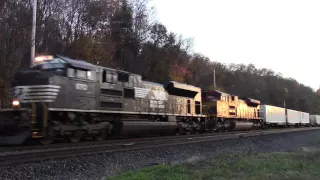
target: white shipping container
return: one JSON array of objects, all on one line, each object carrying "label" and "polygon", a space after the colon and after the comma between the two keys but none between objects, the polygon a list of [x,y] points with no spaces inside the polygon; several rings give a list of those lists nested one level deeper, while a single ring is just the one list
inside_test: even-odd
[{"label": "white shipping container", "polygon": [[260,105],[260,117],[262,117],[263,118],[265,123],[268,124],[276,124],[281,125],[286,123],[286,119],[285,110],[284,108],[268,105]]},{"label": "white shipping container", "polygon": [[300,112],[300,116],[301,114],[300,118],[301,116],[300,123],[306,125],[304,124],[309,124],[310,122],[310,120],[309,113],[304,112]]},{"label": "white shipping container", "polygon": [[300,111],[293,110],[289,109],[287,109],[287,121],[289,125],[293,125],[301,123],[300,122],[301,116],[300,118],[301,114],[300,116]]},{"label": "white shipping container", "polygon": [[310,115],[310,124],[313,125],[320,125],[320,116],[318,115]]}]

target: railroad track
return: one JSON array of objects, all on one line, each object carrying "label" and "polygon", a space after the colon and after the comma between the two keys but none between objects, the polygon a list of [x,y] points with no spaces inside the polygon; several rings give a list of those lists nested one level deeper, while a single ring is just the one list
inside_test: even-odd
[{"label": "railroad track", "polygon": [[[33,145],[13,146],[0,146],[0,153],[4,152],[5,151],[17,151],[38,150],[42,149],[61,148],[71,148],[81,146],[88,146],[106,144],[106,143],[110,144],[123,143],[127,143],[139,141],[141,142],[144,141],[165,140],[170,139],[182,139],[195,137],[204,136],[222,135],[233,134],[246,133],[249,131],[239,131],[235,132],[225,132],[217,134],[215,133],[191,134],[193,135],[172,136],[161,136],[147,137],[133,138],[117,139],[98,141],[86,141],[75,143],[64,142],[60,142],[55,144],[43,145]],[[251,132],[259,132],[262,130],[251,130]],[[269,131],[271,130],[267,130],[265,131]]]},{"label": "railroad track", "polygon": [[115,152],[132,150],[139,149],[153,148],[166,146],[205,142],[221,140],[255,136],[300,131],[319,130],[320,127],[316,127],[314,128],[299,128],[285,129],[267,130],[263,130],[240,132],[233,132],[221,134],[200,135],[178,136],[178,138],[169,137],[151,138],[145,138],[129,139],[121,141],[117,141],[106,143],[80,143],[76,146],[58,147],[45,147],[32,149],[18,150],[20,149],[14,150],[12,149],[9,151],[0,152],[0,166],[4,166],[48,160],[53,159],[60,159],[78,156],[83,156],[102,153],[111,152]]}]

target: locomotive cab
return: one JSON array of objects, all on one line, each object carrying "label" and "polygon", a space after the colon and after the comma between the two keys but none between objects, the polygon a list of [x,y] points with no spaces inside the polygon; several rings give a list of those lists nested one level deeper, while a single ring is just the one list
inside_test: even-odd
[{"label": "locomotive cab", "polygon": [[206,106],[206,111],[207,115],[213,119],[218,129],[226,130],[225,129],[231,130],[242,129],[242,130],[260,127],[262,122],[259,116],[260,101],[254,99],[246,98],[240,98],[237,96],[232,95],[215,90],[213,91],[204,91],[202,94],[202,98],[203,102]]},{"label": "locomotive cab", "polygon": [[[61,107],[60,104],[65,102],[54,101],[57,99],[64,99],[73,94],[78,94],[77,90],[85,91],[89,89],[87,82],[93,82],[95,78],[95,73],[94,69],[91,64],[85,63],[74,62],[70,59],[60,56],[55,57],[51,56],[39,56],[41,57],[36,57],[33,64],[29,69],[16,73],[14,80],[12,84],[13,89],[12,96],[12,103],[13,107],[29,107],[30,103],[35,102],[54,103],[49,105],[53,106],[51,107],[57,106]],[[91,95],[95,91],[91,88]]]},{"label": "locomotive cab", "polygon": [[[12,90],[11,97],[12,101],[11,105],[12,109],[7,109],[9,116],[6,121],[9,122],[10,131],[18,131],[12,129],[31,129],[31,136],[34,138],[40,138],[46,136],[48,133],[48,128],[58,115],[53,109],[57,108],[92,109],[96,107],[95,98],[96,100],[96,85],[95,78],[96,71],[94,65],[81,61],[77,61],[61,56],[41,56],[35,58],[33,64],[29,69],[16,73],[12,85]],[[20,121],[16,123],[15,118]]]},{"label": "locomotive cab", "polygon": [[[219,108],[219,104],[222,102],[226,102],[230,99],[228,94],[215,90],[213,91],[206,91],[202,92],[202,100],[206,107],[206,113],[210,116],[220,116],[218,115],[224,111],[220,111],[216,108]],[[236,96],[233,98],[235,102],[236,101],[238,100],[237,96]]]}]

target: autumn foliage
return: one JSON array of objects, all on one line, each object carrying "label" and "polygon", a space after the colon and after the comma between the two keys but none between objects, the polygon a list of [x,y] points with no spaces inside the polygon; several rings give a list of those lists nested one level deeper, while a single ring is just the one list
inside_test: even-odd
[{"label": "autumn foliage", "polygon": [[[62,54],[72,58],[85,60],[95,64],[125,70],[142,75],[144,79],[166,84],[170,80],[194,85],[206,89],[213,89],[213,72],[215,68],[216,80],[216,89],[241,96],[252,97],[260,100],[264,103],[283,107],[284,101],[288,108],[306,111],[313,113],[320,113],[320,96],[319,89],[317,92],[293,79],[285,78],[269,69],[257,69],[254,65],[234,64],[226,64],[212,61],[204,55],[192,52],[192,39],[183,37],[173,32],[169,32],[165,26],[152,18],[153,9],[148,6],[148,0],[48,0],[38,2],[36,40],[36,53]],[[30,56],[31,12],[30,1],[22,0],[2,0],[0,6],[0,99],[6,99],[14,73],[29,66]]]},{"label": "autumn foliage", "polygon": [[187,68],[185,67],[179,66],[176,64],[172,66],[170,66],[169,76],[171,80],[182,83],[185,83],[185,78],[190,75],[190,74]]}]

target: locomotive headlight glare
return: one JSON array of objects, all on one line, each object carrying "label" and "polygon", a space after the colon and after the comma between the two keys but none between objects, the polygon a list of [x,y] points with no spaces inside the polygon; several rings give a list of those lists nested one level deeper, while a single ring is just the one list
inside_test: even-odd
[{"label": "locomotive headlight glare", "polygon": [[52,60],[53,58],[53,56],[49,55],[45,56],[38,56],[34,58],[34,62],[37,62],[35,63],[40,62],[41,62],[49,60]]},{"label": "locomotive headlight glare", "polygon": [[16,100],[14,100],[13,102],[12,100],[12,105],[15,106],[19,106],[20,104],[20,102]]}]

